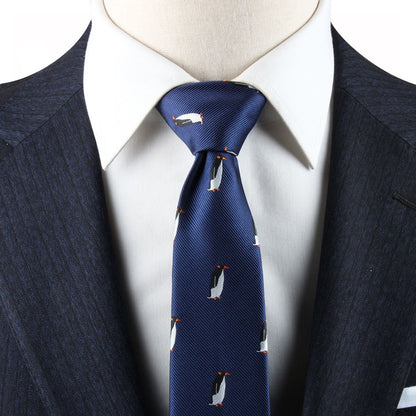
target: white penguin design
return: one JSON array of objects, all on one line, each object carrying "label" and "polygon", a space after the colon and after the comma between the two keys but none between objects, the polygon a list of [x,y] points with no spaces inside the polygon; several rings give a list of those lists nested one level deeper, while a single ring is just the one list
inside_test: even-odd
[{"label": "white penguin design", "polygon": [[177,117],[173,115],[172,117],[176,126],[182,127],[193,124],[202,124],[203,122],[203,114],[201,113],[186,113],[188,114],[183,114]]},{"label": "white penguin design", "polygon": [[184,211],[178,207],[176,211],[175,218],[174,235],[174,239],[176,238],[177,228],[178,230],[179,218],[181,213],[184,213]]},{"label": "white penguin design", "polygon": [[267,332],[267,321],[265,320],[262,326],[261,332],[260,335],[260,347],[258,351],[256,352],[260,352],[267,353],[268,351]]},{"label": "white penguin design", "polygon": [[172,317],[171,320],[171,325],[170,344],[170,351],[173,352],[173,350],[176,340],[177,326],[177,322],[181,322],[179,321],[181,320],[175,317]]},{"label": "white penguin design", "polygon": [[254,241],[253,245],[260,247],[259,239],[257,233],[256,227],[254,221],[255,220],[251,220],[253,221],[254,237]]},{"label": "white penguin design", "polygon": [[223,171],[223,160],[226,160],[226,158],[222,156],[217,156],[212,165],[210,175],[210,184],[208,190],[209,191],[219,191],[219,187],[221,183],[222,179]]},{"label": "white penguin design", "polygon": [[208,296],[208,299],[215,299],[213,300],[221,299],[221,295],[223,290],[224,282],[224,269],[228,269],[229,267],[222,265],[218,265],[214,270],[211,277],[210,290],[210,296]]},{"label": "white penguin design", "polygon": [[215,405],[216,407],[221,406],[223,406],[223,401],[225,396],[226,382],[226,376],[227,376],[231,375],[227,372],[222,371],[217,374],[212,387],[212,399],[211,403],[208,404],[211,405]]}]

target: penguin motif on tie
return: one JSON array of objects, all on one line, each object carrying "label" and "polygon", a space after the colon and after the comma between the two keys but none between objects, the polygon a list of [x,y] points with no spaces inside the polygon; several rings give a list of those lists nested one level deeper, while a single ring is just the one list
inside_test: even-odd
[{"label": "penguin motif on tie", "polygon": [[172,317],[171,320],[171,324],[170,343],[170,351],[173,352],[173,350],[176,340],[177,326],[177,322],[181,322],[179,321],[181,320],[175,317]]},{"label": "penguin motif on tie", "polygon": [[218,265],[214,270],[211,277],[210,290],[210,294],[207,299],[215,299],[213,300],[221,299],[221,295],[223,290],[224,282],[224,269],[229,269],[229,267],[222,265]]},{"label": "penguin motif on tie", "polygon": [[178,207],[177,208],[175,216],[174,234],[174,240],[176,237],[177,231],[179,223],[179,220],[180,214],[184,213],[184,211]]},{"label": "penguin motif on tie", "polygon": [[212,387],[212,396],[211,403],[208,404],[211,405],[215,405],[216,407],[221,406],[223,406],[223,401],[225,396],[226,384],[226,376],[227,376],[231,375],[227,372],[222,371],[217,374]]},{"label": "penguin motif on tie", "polygon": [[222,180],[223,170],[223,161],[227,159],[226,158],[218,155],[212,164],[211,168],[210,177],[210,182],[209,186],[208,191],[214,191],[212,192],[218,191]]},{"label": "penguin motif on tie", "polygon": [[173,115],[172,115],[175,125],[182,127],[187,126],[193,124],[203,124],[203,114],[201,113],[186,113],[188,114],[183,114],[177,117]]},{"label": "penguin motif on tie", "polygon": [[265,322],[263,323],[260,335],[260,346],[258,351],[256,352],[260,352],[267,353],[268,351],[267,332],[267,321],[263,321]]}]

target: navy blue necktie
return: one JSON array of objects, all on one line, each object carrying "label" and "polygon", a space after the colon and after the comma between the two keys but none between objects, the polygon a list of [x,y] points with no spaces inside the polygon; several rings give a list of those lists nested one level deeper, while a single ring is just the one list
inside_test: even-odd
[{"label": "navy blue necktie", "polygon": [[242,187],[237,158],[244,141],[258,119],[266,100],[259,91],[245,84],[222,81],[205,81],[180,85],[167,92],[156,107],[170,127],[186,144],[195,156],[195,161],[183,187],[176,213],[176,228],[173,253],[170,383],[170,416],[203,416],[207,415],[250,416],[269,416],[269,395],[267,365],[267,338],[263,282],[260,250],[253,220]]}]

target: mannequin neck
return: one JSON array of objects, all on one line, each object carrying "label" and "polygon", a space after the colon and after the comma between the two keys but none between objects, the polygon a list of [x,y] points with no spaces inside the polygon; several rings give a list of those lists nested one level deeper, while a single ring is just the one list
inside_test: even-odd
[{"label": "mannequin neck", "polygon": [[212,80],[233,79],[259,58],[290,36],[306,23],[314,13],[319,0],[261,0],[254,2],[250,0],[212,0],[208,3],[204,0],[194,0],[188,3],[181,0],[103,0],[108,16],[117,26],[134,38],[172,61],[200,81]]}]

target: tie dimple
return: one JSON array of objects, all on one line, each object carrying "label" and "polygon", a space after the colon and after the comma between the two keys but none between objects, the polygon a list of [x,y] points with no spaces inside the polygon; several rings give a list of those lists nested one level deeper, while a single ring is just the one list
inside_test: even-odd
[{"label": "tie dimple", "polygon": [[248,134],[256,122],[266,101],[264,95],[254,88],[225,81],[208,81],[180,85],[163,96],[157,107],[164,119],[195,155],[195,161],[184,184],[176,211],[174,245],[173,249],[170,384],[170,416],[208,416],[220,414],[226,416],[269,416],[269,397],[267,363],[267,333],[260,248],[256,230],[243,190],[239,170],[237,156]]},{"label": "tie dimple", "polygon": [[223,151],[226,146],[229,152],[238,154],[245,139],[257,120],[266,100],[263,94],[256,89],[226,81],[205,81],[180,85],[167,92],[156,107],[168,124],[174,131],[187,145],[193,154],[204,150]]}]

